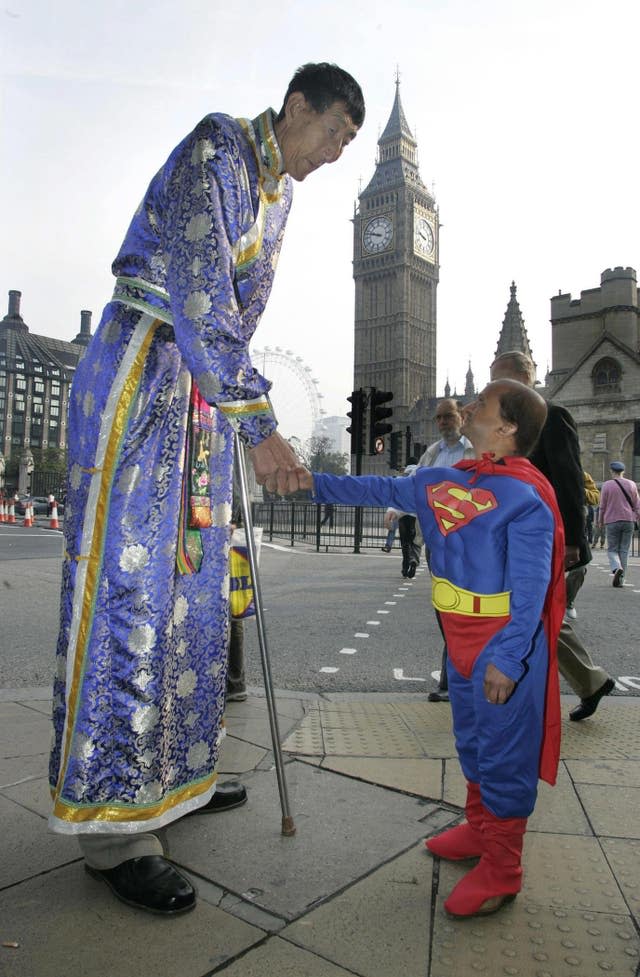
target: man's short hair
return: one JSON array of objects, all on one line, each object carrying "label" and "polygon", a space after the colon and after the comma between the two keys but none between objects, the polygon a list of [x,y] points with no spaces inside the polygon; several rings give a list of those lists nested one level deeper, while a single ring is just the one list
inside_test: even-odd
[{"label": "man's short hair", "polygon": [[443,407],[448,407],[459,414],[461,413],[459,402],[454,398],[444,398],[438,405],[436,409],[436,419],[441,412]]},{"label": "man's short hair", "polygon": [[295,92],[301,92],[306,100],[316,112],[322,113],[337,101],[343,102],[354,125],[360,128],[365,118],[365,107],[363,94],[359,85],[349,73],[333,63],[309,63],[298,68],[290,82],[277,121],[284,118],[286,104],[289,96]]},{"label": "man's short hair", "polygon": [[504,420],[517,426],[517,430],[514,436],[517,455],[525,457],[531,453],[537,442],[545,422],[547,414],[547,407],[543,398],[535,391],[526,385],[514,380],[500,380],[494,382],[507,385],[499,394],[500,412]]},{"label": "man's short hair", "polygon": [[524,378],[524,382],[531,386],[535,383],[535,365],[528,355],[518,350],[510,350],[502,353],[497,356],[491,365],[491,371],[497,364],[509,363],[513,368],[513,372]]}]

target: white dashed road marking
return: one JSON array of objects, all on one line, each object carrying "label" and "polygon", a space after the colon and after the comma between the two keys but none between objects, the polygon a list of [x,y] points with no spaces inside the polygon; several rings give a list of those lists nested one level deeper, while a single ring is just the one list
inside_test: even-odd
[{"label": "white dashed road marking", "polygon": [[394,678],[399,681],[403,681],[426,682],[426,678],[416,677],[412,677],[404,676],[403,669],[399,668],[394,668],[393,671]]}]

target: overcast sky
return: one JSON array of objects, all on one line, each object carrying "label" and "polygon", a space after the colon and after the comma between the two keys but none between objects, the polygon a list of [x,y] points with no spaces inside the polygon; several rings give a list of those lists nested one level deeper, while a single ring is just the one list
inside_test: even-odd
[{"label": "overcast sky", "polygon": [[440,243],[441,279],[438,291],[438,392],[447,378],[460,392],[470,358],[478,386],[485,384],[513,280],[542,379],[550,360],[549,296],[598,287],[602,270],[617,265],[640,267],[637,149],[639,3],[635,0],[535,0],[394,0],[274,0],[273,4],[178,0],[6,0],[0,15],[2,94],[0,318],[9,288],[23,291],[22,312],[32,332],[71,340],[79,330],[81,309],[92,309],[95,325],[112,289],[110,266],[145,187],[173,147],[210,110],[253,117],[269,105],[278,108],[291,73],[304,61],[333,60],[352,72],[363,86],[367,105],[366,125],[340,161],[295,186],[294,202],[272,296],[256,336],[256,345],[280,345],[301,356],[318,379],[327,413],[343,414],[352,384],[354,296],[352,273],[352,216],[360,181],[366,186],[374,170],[377,139],[391,112],[399,65],[403,108],[418,143],[421,176],[436,195],[442,226]]}]

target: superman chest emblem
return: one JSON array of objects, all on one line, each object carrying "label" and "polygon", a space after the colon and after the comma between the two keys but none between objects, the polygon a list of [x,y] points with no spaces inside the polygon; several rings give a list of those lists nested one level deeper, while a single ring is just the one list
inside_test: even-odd
[{"label": "superman chest emblem", "polygon": [[426,487],[427,502],[434,515],[440,532],[445,536],[462,528],[478,517],[497,508],[498,504],[494,494],[486,489],[476,488],[465,488],[451,481],[445,481]]}]

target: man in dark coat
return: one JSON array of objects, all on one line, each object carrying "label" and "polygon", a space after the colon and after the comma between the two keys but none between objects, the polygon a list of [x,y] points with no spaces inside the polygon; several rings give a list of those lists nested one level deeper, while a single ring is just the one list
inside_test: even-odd
[{"label": "man in dark coat", "polygon": [[[586,538],[584,507],[584,480],[577,429],[571,414],[559,405],[547,403],[547,419],[537,444],[529,456],[530,460],[545,476],[554,488],[565,531],[565,571],[590,562],[591,555]],[[615,686],[614,681],[603,668],[595,664],[566,619],[562,625],[558,641],[558,665],[561,673],[581,701],[570,713],[570,720],[578,721],[591,716],[596,710],[602,697],[609,694]],[[535,383],[535,364],[526,354],[515,350],[501,353],[491,365],[491,380],[514,379],[533,387]]]}]

